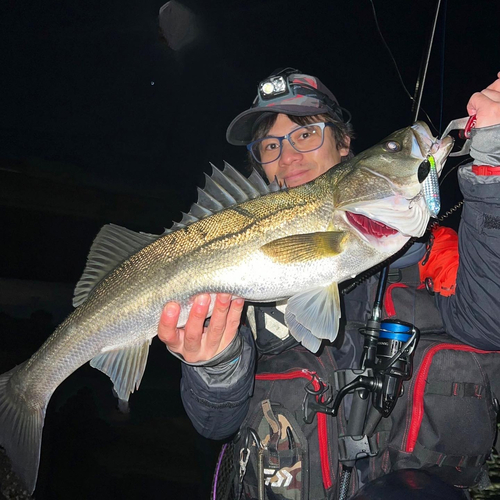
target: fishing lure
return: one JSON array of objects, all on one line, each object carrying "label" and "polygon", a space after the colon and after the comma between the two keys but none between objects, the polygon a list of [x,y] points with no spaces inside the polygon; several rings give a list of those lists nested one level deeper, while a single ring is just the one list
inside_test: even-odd
[{"label": "fishing lure", "polygon": [[423,183],[423,191],[427,206],[433,217],[437,217],[441,207],[440,198],[438,177],[435,160],[432,155],[429,155],[427,159],[430,165],[429,173]]}]

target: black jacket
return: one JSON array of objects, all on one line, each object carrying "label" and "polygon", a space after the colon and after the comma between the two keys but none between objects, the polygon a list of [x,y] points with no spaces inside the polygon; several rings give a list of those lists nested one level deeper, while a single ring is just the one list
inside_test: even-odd
[{"label": "black jacket", "polygon": [[[436,332],[444,331],[463,342],[482,349],[495,350],[500,348],[500,175],[482,176],[472,172],[472,163],[460,168],[458,176],[465,202],[459,232],[459,265],[455,294],[448,297],[430,295],[424,290],[416,291],[414,297],[394,293],[394,301],[406,304],[398,309],[398,318],[414,324],[423,331]],[[256,365],[257,349],[250,329],[244,325],[232,344],[207,366],[193,366],[183,363],[182,370],[181,392],[184,406],[196,429],[203,436],[214,439],[225,438],[236,432],[247,413],[252,392]],[[377,277],[372,277],[344,297],[344,322],[342,331],[334,346],[324,347],[332,350],[339,368],[354,367],[359,360],[362,338],[356,331],[365,323],[371,312]],[[476,165],[500,166],[500,125],[472,131],[473,137],[471,153]],[[293,341],[289,338],[282,341],[282,347],[273,345],[273,353],[286,357],[288,349],[293,349]],[[412,290],[417,288],[418,276],[415,269],[405,272],[404,281],[414,285]]]}]

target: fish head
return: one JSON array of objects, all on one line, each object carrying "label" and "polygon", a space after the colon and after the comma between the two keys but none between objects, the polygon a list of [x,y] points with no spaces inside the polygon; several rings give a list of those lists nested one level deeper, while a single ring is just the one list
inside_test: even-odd
[{"label": "fish head", "polygon": [[339,210],[345,224],[367,243],[386,253],[392,253],[400,248],[412,237],[420,237],[425,233],[430,217],[435,215],[424,192],[430,180],[429,175],[435,176],[435,195],[439,197],[437,179],[453,146],[453,139],[448,136],[441,139],[433,137],[428,126],[423,122],[417,122],[411,126],[397,131],[340,167],[344,169],[339,178],[335,191],[335,208]]}]

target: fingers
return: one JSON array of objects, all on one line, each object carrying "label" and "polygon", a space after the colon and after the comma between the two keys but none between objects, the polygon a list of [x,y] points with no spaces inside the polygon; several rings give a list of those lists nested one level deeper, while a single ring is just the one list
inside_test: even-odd
[{"label": "fingers", "polygon": [[468,114],[477,114],[477,111],[487,108],[491,106],[495,106],[495,104],[500,102],[500,85],[498,91],[491,89],[486,89],[481,92],[477,92],[472,95],[467,106]]},{"label": "fingers", "polygon": [[239,298],[235,298],[231,303],[227,319],[226,330],[226,336],[228,335],[231,337],[229,341],[233,339],[240,325],[241,317],[245,303],[244,299]]},{"label": "fingers", "polygon": [[205,322],[209,313],[211,298],[209,294],[202,294],[195,297],[186,323],[183,329],[177,329],[180,312],[180,306],[174,302],[168,303],[163,309],[158,329],[158,335],[171,351],[181,354],[186,362],[208,361],[226,348],[237,334],[244,305],[244,300],[239,298],[232,300],[230,294],[217,294],[214,305],[211,319],[208,328],[205,328]]},{"label": "fingers", "polygon": [[[492,99],[483,93],[476,93],[471,98],[467,106],[468,115],[476,115],[476,128],[480,128],[495,125],[500,123],[500,95],[496,96]],[[500,93],[495,92],[495,94],[500,94]]]},{"label": "fingers", "polygon": [[480,92],[475,92],[471,97],[467,105],[467,111],[470,116],[475,114],[477,115],[478,110],[487,103],[488,100],[489,99]]},{"label": "fingers", "polygon": [[168,302],[162,311],[158,328],[158,337],[173,351],[177,351],[181,344],[179,333],[177,327],[180,311],[180,305],[174,302]]},{"label": "fingers", "polygon": [[489,99],[494,102],[500,102],[500,85],[498,90],[496,90],[488,88],[482,91],[481,94],[485,96]]},{"label": "fingers", "polygon": [[208,314],[210,303],[210,294],[201,294],[196,296],[191,309],[188,319],[184,328],[184,350],[188,353],[192,353],[199,352],[201,347],[202,338],[204,331],[204,323]]},{"label": "fingers", "polygon": [[476,115],[476,127],[479,128],[499,124],[500,122],[500,73],[498,73],[499,78],[485,89],[472,95],[467,105],[467,110],[469,115]]},{"label": "fingers", "polygon": [[227,294],[218,294],[217,296],[207,332],[207,347],[216,351],[218,350],[221,341],[226,329],[226,323],[228,314],[231,304],[231,295]]},{"label": "fingers", "polygon": [[218,294],[214,309],[207,333],[207,345],[214,351],[214,355],[222,351],[229,345],[234,338],[238,330],[244,305],[244,299],[238,298],[231,301],[231,296],[227,294]]}]

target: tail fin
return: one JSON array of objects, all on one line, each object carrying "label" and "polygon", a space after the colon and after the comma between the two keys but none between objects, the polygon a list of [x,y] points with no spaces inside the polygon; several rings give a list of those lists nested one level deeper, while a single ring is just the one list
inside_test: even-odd
[{"label": "tail fin", "polygon": [[4,447],[11,462],[13,471],[17,474],[30,493],[34,491],[37,479],[40,456],[42,433],[46,407],[40,408],[33,408],[25,398],[23,393],[10,382],[13,376],[23,365],[20,365],[0,376],[0,445]]}]

